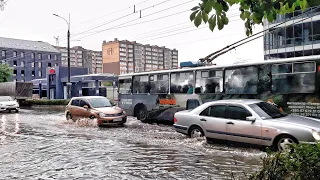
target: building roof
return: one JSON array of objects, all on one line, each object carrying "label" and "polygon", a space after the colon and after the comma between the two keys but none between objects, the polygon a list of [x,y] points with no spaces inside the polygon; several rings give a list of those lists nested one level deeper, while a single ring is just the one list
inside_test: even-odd
[{"label": "building roof", "polygon": [[34,41],[17,39],[0,37],[0,47],[4,48],[17,49],[26,50],[37,51],[48,52],[61,53],[51,45],[48,43],[40,41]]}]

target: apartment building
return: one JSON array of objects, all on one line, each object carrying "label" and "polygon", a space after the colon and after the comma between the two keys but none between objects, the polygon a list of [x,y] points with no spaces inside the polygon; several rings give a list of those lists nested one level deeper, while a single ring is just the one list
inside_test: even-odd
[{"label": "apartment building", "polygon": [[283,15],[278,15],[276,20],[274,22],[270,23],[266,21],[264,23],[264,29],[273,28],[271,27],[278,26],[271,30],[264,33],[264,59],[266,60],[271,59],[286,58],[317,55],[320,55],[320,6],[316,6],[314,7],[310,7],[303,11],[299,10]]},{"label": "apartment building", "polygon": [[105,73],[124,74],[138,72],[144,72],[158,70],[169,69],[173,69],[178,68],[178,51],[175,49],[172,50],[165,47],[161,47],[154,45],[145,45],[138,43],[135,41],[129,41],[125,40],[121,41],[115,38],[114,41],[106,42],[105,40],[102,45],[103,72]]},{"label": "apartment building", "polygon": [[[100,51],[95,51],[86,49],[80,46],[77,46],[70,48],[70,66],[73,67],[81,67],[88,68],[90,74],[98,74],[102,73],[102,52]],[[64,47],[55,46],[55,48],[59,50],[61,53],[61,65],[66,67],[68,64],[68,56],[67,49],[68,48]]]},{"label": "apartment building", "polygon": [[23,82],[32,80],[37,79],[46,78],[47,68],[50,67],[61,66],[61,53],[56,49],[48,43],[40,41],[34,41],[17,39],[0,37],[0,63],[7,64],[14,69],[13,74],[11,80],[14,81],[14,80]]}]

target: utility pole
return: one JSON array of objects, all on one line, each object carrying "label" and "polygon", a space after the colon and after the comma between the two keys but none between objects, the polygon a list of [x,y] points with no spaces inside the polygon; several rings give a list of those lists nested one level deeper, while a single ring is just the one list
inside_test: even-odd
[{"label": "utility pole", "polygon": [[68,21],[64,18],[56,14],[53,14],[53,15],[62,19],[67,23],[68,27],[67,37],[68,41],[67,45],[68,47],[67,46],[68,62],[68,82],[66,83],[67,87],[67,99],[70,99],[71,97],[71,84],[72,86],[71,79],[71,75],[70,70],[71,72],[70,63],[70,15],[69,13],[69,17]]},{"label": "utility pole", "polygon": [[67,35],[68,39],[68,45],[67,50],[68,48],[67,52],[68,50],[68,75],[67,90],[67,99],[71,99],[71,84],[72,86],[71,81],[71,74],[70,70],[71,72],[70,63],[70,13],[69,16],[68,31]]}]

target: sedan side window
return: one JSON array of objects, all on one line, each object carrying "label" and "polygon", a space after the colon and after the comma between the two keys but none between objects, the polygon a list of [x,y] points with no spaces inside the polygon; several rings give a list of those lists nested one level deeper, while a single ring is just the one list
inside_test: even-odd
[{"label": "sedan side window", "polygon": [[210,108],[209,106],[208,108],[207,108],[199,114],[201,115],[199,116],[209,116]]},{"label": "sedan side window", "polygon": [[249,111],[244,108],[236,106],[229,106],[227,111],[226,115],[228,119],[241,120],[246,120],[247,117],[252,116],[252,115]]},{"label": "sedan side window", "polygon": [[210,110],[210,116],[212,117],[221,118],[225,118],[225,114],[226,106],[222,105],[218,105],[220,106],[212,106]]},{"label": "sedan side window", "polygon": [[215,117],[218,118],[225,118],[225,114],[226,106],[222,105],[218,105],[216,106],[212,106],[205,109],[200,115],[201,116]]},{"label": "sedan side window", "polygon": [[79,100],[73,100],[71,103],[72,106],[79,106]]},{"label": "sedan side window", "polygon": [[86,105],[89,107],[88,103],[83,100],[80,100],[80,107],[82,107]]}]

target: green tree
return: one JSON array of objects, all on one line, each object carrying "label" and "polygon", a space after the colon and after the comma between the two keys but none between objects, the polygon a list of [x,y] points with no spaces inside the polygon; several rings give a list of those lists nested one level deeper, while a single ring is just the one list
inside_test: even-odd
[{"label": "green tree", "polygon": [[13,68],[11,68],[6,64],[0,64],[0,83],[3,82],[7,82],[9,81],[11,76],[13,72]]},{"label": "green tree", "polygon": [[247,37],[252,34],[252,29],[255,24],[261,24],[264,18],[271,22],[275,20],[277,14],[285,14],[293,11],[298,8],[304,10],[309,7],[320,5],[320,0],[200,0],[203,1],[196,6],[191,9],[193,11],[190,16],[190,20],[194,22],[195,26],[198,27],[204,22],[209,24],[210,30],[213,31],[217,25],[219,30],[223,29],[226,24],[228,26],[229,20],[226,14],[231,6],[235,5],[239,5],[240,17],[244,22]]},{"label": "green tree", "polygon": [[5,3],[5,1],[4,0],[0,0],[0,11],[4,9]]}]

